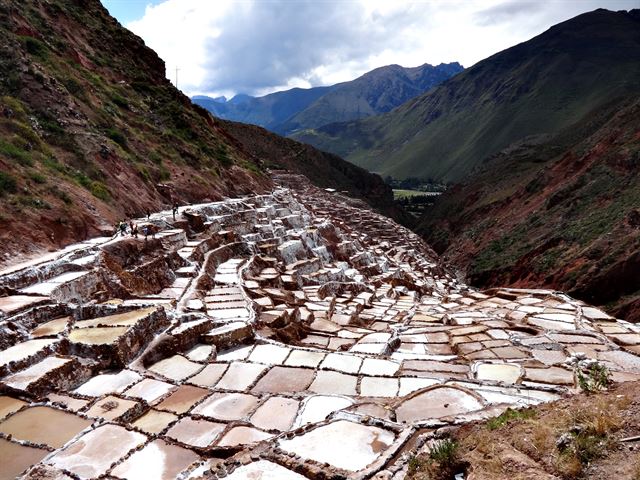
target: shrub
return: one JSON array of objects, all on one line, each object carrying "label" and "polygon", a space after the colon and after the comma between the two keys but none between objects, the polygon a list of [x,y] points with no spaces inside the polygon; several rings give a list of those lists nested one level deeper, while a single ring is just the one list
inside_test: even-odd
[{"label": "shrub", "polygon": [[46,183],[46,177],[38,172],[29,172],[29,178],[33,181],[38,184],[42,184]]},{"label": "shrub", "polygon": [[139,176],[143,179],[143,181],[150,183],[153,181],[148,169],[144,165],[140,164],[136,164],[135,166]]},{"label": "shrub", "polygon": [[122,148],[127,149],[127,140],[125,136],[120,132],[117,130],[113,128],[112,128],[107,131],[107,137],[109,138],[121,146]]},{"label": "shrub", "polygon": [[51,209],[51,205],[47,202],[36,197],[29,195],[19,195],[10,202],[19,209],[22,207],[28,208],[43,209]]},{"label": "shrub", "polygon": [[67,173],[67,167],[63,164],[57,161],[58,160],[54,157],[46,157],[42,162],[45,166],[46,167],[51,170],[60,173]]},{"label": "shrub", "polygon": [[35,38],[31,37],[23,37],[26,50],[30,54],[41,58],[45,58],[47,54],[47,48],[45,44],[39,40]]},{"label": "shrub", "polygon": [[56,186],[54,186],[49,189],[50,193],[62,200],[65,205],[71,205],[73,202],[72,198],[68,195],[68,193],[62,190]]},{"label": "shrub", "polygon": [[83,97],[84,90],[82,85],[72,77],[68,77],[61,80],[70,94],[79,97]]},{"label": "shrub", "polygon": [[13,176],[8,173],[0,171],[0,197],[7,193],[15,193],[17,190],[17,181]]},{"label": "shrub", "polygon": [[90,185],[90,191],[95,197],[100,199],[107,202],[110,198],[110,193],[107,187],[101,182],[97,181],[93,181]]},{"label": "shrub", "polygon": [[586,369],[586,374],[581,367],[576,367],[576,375],[580,389],[587,393],[599,392],[611,384],[611,376],[610,372],[606,366],[597,362],[592,362]]},{"label": "shrub", "polygon": [[216,159],[223,167],[227,168],[233,165],[233,160],[228,154],[228,150],[226,145],[222,144],[218,146],[215,152]]},{"label": "shrub", "polygon": [[457,461],[457,455],[458,443],[448,438],[437,442],[430,448],[429,455],[430,459],[437,462],[442,467],[452,467]]},{"label": "shrub", "polygon": [[127,110],[129,109],[129,105],[127,100],[121,96],[117,94],[113,93],[110,97],[113,103],[119,107]]}]

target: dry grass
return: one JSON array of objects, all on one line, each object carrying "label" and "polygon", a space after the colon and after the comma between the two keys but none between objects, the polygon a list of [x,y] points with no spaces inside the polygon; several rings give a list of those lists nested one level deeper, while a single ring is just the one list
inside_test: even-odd
[{"label": "dry grass", "polygon": [[[612,452],[617,443],[614,434],[624,427],[628,417],[624,414],[633,402],[629,396],[605,394],[592,395],[579,397],[573,404],[569,399],[552,406],[544,406],[535,411],[510,411],[486,423],[462,428],[458,435],[460,460],[470,464],[474,474],[481,478],[503,479],[534,478],[537,471],[540,478],[558,477],[570,480],[580,478],[585,474],[587,467]],[[633,480],[640,480],[640,462],[638,462]],[[418,479],[438,478],[426,473],[421,476],[408,477]],[[556,443],[563,436],[565,442]]]},{"label": "dry grass", "polygon": [[579,459],[574,455],[559,455],[556,460],[555,467],[557,471],[563,478],[568,479],[574,479],[578,478],[582,475],[583,471],[583,465]]},{"label": "dry grass", "polygon": [[612,401],[604,398],[600,398],[586,408],[583,406],[575,407],[569,410],[569,423],[564,427],[571,427],[576,425],[581,426],[595,435],[602,436],[608,435],[620,429],[623,425],[623,418],[621,412],[630,405],[631,400],[625,396],[616,398]]},{"label": "dry grass", "polygon": [[500,443],[488,442],[486,443],[478,443],[475,451],[481,454],[480,466],[484,472],[497,475],[504,471],[504,465],[502,457],[502,449],[503,447]]},{"label": "dry grass", "polygon": [[554,434],[552,428],[542,423],[538,423],[533,426],[531,437],[531,444],[535,452],[535,456],[529,455],[536,460],[541,460],[546,453],[554,447]]},{"label": "dry grass", "polygon": [[635,463],[635,466],[633,467],[632,480],[640,480],[640,458],[638,458]]}]

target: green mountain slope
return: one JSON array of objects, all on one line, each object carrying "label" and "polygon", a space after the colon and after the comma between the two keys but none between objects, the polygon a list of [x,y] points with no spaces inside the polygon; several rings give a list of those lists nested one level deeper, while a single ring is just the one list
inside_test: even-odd
[{"label": "green mountain slope", "polygon": [[289,134],[301,129],[316,128],[327,124],[360,119],[386,112],[421,94],[463,70],[462,66],[456,63],[433,66],[427,64],[412,68],[404,68],[398,65],[390,65],[373,70],[354,80],[337,85],[306,108],[293,116],[276,130],[282,133]]},{"label": "green mountain slope", "polygon": [[[203,109],[195,106],[166,80],[164,63],[141,39],[122,27],[97,1],[15,1],[0,2],[0,139],[0,252],[14,254],[69,243],[110,228],[116,220],[169,204],[173,200],[188,201],[268,188],[269,180],[245,153],[231,144],[225,133]],[[226,176],[238,177],[238,182],[228,182]],[[10,254],[1,261],[16,260]]]},{"label": "green mountain slope", "polygon": [[270,169],[294,171],[305,175],[312,183],[323,188],[329,187],[341,191],[347,191],[350,196],[362,199],[377,210],[403,224],[408,225],[415,223],[413,217],[410,216],[394,202],[392,189],[383,180],[380,176],[372,174],[361,168],[348,162],[333,154],[320,151],[309,145],[292,140],[267,131],[261,127],[222,120],[221,123],[232,138],[247,152],[254,158]]},{"label": "green mountain slope", "polygon": [[640,94],[593,111],[581,122],[543,141],[527,141],[516,144],[489,159],[475,174],[443,195],[422,219],[418,230],[434,248],[467,274],[473,284],[484,287],[507,285],[522,287],[542,285],[567,292],[592,304],[603,305],[615,314],[633,321],[640,321],[640,179]]},{"label": "green mountain slope", "polygon": [[328,125],[315,130],[299,131],[293,137],[322,149],[333,152],[371,171],[400,178],[412,177],[433,178],[446,181],[458,181],[470,172],[486,157],[525,137],[551,133],[579,122],[590,112],[621,96],[640,90],[640,16],[637,11],[615,12],[597,10],[579,16],[555,26],[537,37],[499,53],[482,61],[421,96],[386,114],[358,121]]}]

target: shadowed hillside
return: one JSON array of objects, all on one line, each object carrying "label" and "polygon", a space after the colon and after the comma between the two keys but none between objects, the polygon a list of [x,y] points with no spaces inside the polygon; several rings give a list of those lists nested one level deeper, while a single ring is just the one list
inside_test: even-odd
[{"label": "shadowed hillside", "polygon": [[385,184],[382,178],[348,162],[333,154],[323,152],[305,144],[271,133],[260,127],[233,122],[221,121],[226,131],[251,155],[256,159],[260,159],[264,166],[273,169],[283,169],[301,173],[311,180],[317,186],[348,192],[350,196],[362,199],[382,213],[405,225],[415,224],[415,220],[411,217],[394,201],[392,188]]}]

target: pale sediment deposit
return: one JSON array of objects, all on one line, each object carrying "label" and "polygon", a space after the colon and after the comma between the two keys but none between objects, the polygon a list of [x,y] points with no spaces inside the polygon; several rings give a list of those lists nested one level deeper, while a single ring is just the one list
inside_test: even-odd
[{"label": "pale sediment deposit", "polygon": [[352,199],[313,187],[302,176],[276,174],[280,187],[274,193],[184,207],[174,221],[171,212],[160,212],[135,222],[148,225],[154,236],[97,238],[0,273],[0,477],[84,479],[106,476],[117,479],[228,478],[232,479],[403,478],[411,449],[419,448],[439,428],[499,415],[503,410],[557,400],[576,391],[575,364],[594,359],[609,369],[615,382],[640,379],[640,329],[556,291],[501,289],[480,292],[458,281],[427,245],[414,234]]}]

